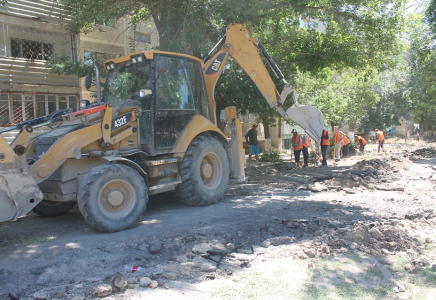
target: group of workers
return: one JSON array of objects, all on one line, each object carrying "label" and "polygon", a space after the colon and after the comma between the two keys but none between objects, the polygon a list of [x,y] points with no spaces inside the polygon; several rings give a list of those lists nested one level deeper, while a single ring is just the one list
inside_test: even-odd
[{"label": "group of workers", "polygon": [[308,166],[309,154],[308,148],[312,148],[311,145],[311,139],[309,135],[307,134],[302,135],[298,134],[296,130],[294,128],[292,131],[293,136],[292,143],[292,144],[294,151],[295,161],[298,167],[300,167],[300,154],[302,151],[303,155],[303,159],[304,163],[303,167],[307,167]]},{"label": "group of workers", "polygon": [[[309,148],[313,149],[311,145],[312,144],[311,137],[307,134],[298,134],[297,129],[292,129],[292,146],[297,167],[301,167],[300,162],[300,156],[303,152],[303,168],[308,166],[309,156]],[[350,144],[350,141],[346,134],[339,130],[339,126],[335,126],[333,134],[334,138],[334,157],[336,162],[340,160],[341,156],[341,149],[342,151],[342,157],[347,158]],[[252,154],[253,156],[254,154],[257,161],[259,152],[257,134],[257,125],[253,124],[251,128],[244,137],[250,146],[248,161],[251,161]],[[324,129],[322,132],[320,146],[321,146],[322,162],[321,167],[327,167],[327,150],[330,145],[330,135],[328,131]],[[375,129],[376,134],[376,138],[378,141],[378,152],[379,154],[381,149],[383,153],[384,135],[381,130]],[[360,135],[354,135],[359,147],[360,154],[364,154],[365,145],[367,144],[366,140]]]}]

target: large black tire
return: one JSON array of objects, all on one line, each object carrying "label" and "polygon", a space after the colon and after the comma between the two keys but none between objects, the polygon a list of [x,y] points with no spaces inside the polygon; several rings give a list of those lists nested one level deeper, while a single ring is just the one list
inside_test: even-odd
[{"label": "large black tire", "polygon": [[41,216],[46,217],[54,217],[63,215],[69,212],[77,203],[74,201],[62,202],[58,202],[46,200],[42,200],[37,206],[33,208],[33,212]]},{"label": "large black tire", "polygon": [[182,183],[177,186],[176,191],[184,203],[195,206],[205,206],[217,203],[223,196],[226,190],[229,179],[229,161],[225,150],[222,144],[215,136],[207,135],[203,135],[195,138],[189,146],[182,162],[179,166],[179,173],[181,177]]},{"label": "large black tire", "polygon": [[78,197],[78,205],[80,210],[86,221],[99,230],[106,232],[114,232],[123,230],[132,227],[138,222],[145,211],[148,200],[148,190],[143,178],[137,171],[125,165],[119,164],[105,164],[97,167],[87,174],[80,183]]}]

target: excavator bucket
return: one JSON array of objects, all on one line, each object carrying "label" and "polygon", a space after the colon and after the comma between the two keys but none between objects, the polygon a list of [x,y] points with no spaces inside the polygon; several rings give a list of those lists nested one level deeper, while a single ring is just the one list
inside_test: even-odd
[{"label": "excavator bucket", "polygon": [[43,198],[41,191],[28,170],[28,167],[25,159],[21,159],[12,149],[2,136],[0,136],[0,222],[11,220],[15,220],[20,216],[25,214],[32,210]]},{"label": "excavator bucket", "polygon": [[324,118],[320,110],[312,106],[306,105],[299,105],[294,104],[293,106],[286,110],[286,115],[293,121],[303,128],[305,132],[311,136],[311,138],[319,144],[321,139],[321,135],[323,130],[324,124]]}]

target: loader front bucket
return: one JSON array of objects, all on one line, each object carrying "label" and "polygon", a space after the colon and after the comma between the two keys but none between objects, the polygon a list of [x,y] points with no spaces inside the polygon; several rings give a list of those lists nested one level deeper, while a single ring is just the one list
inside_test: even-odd
[{"label": "loader front bucket", "polygon": [[319,145],[321,139],[321,135],[324,127],[324,118],[320,110],[312,106],[304,105],[294,105],[286,110],[286,114],[290,119],[296,123],[305,130],[306,133],[310,135],[312,139],[316,141]]},{"label": "loader front bucket", "polygon": [[1,135],[0,138],[0,222],[11,220],[16,220],[19,216],[29,213],[43,198],[43,194],[29,172],[26,160],[18,156],[4,139]]}]

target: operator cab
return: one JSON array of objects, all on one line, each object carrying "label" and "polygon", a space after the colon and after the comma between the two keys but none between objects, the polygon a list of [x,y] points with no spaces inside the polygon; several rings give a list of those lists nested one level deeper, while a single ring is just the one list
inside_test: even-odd
[{"label": "operator cab", "polygon": [[[139,119],[139,137],[141,148],[151,155],[166,153],[173,148],[181,133],[194,115],[200,114],[210,120],[210,114],[206,90],[202,74],[202,65],[200,60],[186,56],[180,57],[152,51],[147,51],[131,55],[129,60],[121,58],[104,63],[108,72],[102,98],[103,102],[112,103],[115,110],[128,100],[132,100],[138,103],[142,109],[142,113]],[[145,58],[152,57],[152,59]]]}]

